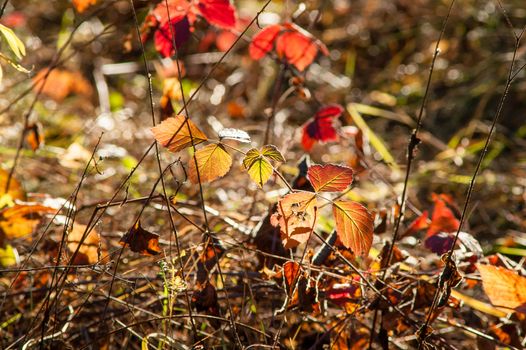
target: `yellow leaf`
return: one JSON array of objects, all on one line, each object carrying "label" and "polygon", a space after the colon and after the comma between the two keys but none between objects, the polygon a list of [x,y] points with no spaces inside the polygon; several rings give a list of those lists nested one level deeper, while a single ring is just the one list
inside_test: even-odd
[{"label": "yellow leaf", "polygon": [[177,152],[192,145],[192,139],[194,146],[207,140],[206,135],[189,119],[182,115],[177,115],[179,116],[172,117],[165,120],[160,124],[151,129],[156,140],[165,147],[166,147],[173,152]]},{"label": "yellow leaf", "polygon": [[[195,158],[190,160],[189,169],[189,178],[193,183],[204,182],[209,182],[225,175],[229,170],[232,164],[232,159],[228,152],[224,148],[222,144],[210,144],[196,151]],[[199,178],[196,169],[196,160],[199,171]]]},{"label": "yellow leaf", "polygon": [[[19,199],[20,200],[25,200],[25,194],[20,183],[16,179],[12,177],[10,181],[9,188],[5,194],[7,182],[9,176],[9,172],[6,171],[0,168],[0,198],[3,198],[3,195],[8,195],[11,200]],[[2,206],[0,204],[0,209]]]},{"label": "yellow leaf", "polygon": [[269,160],[273,160],[283,162],[284,158],[274,145],[267,145],[262,147],[261,151],[254,149],[249,150],[243,160],[243,164],[251,179],[261,187],[267,182],[273,173],[273,168]]}]

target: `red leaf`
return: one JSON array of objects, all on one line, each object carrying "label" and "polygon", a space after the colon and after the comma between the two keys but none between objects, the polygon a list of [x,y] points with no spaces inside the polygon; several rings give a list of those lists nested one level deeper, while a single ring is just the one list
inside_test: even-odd
[{"label": "red leaf", "polygon": [[151,13],[146,20],[152,21],[160,26],[164,26],[169,20],[173,21],[174,19],[183,17],[187,15],[190,10],[190,3],[185,0],[169,0],[167,7],[165,1],[160,2]]},{"label": "red leaf", "polygon": [[324,45],[301,28],[290,23],[286,23],[283,25],[272,25],[265,28],[253,37],[252,41],[249,47],[250,56],[254,59],[259,60],[271,51],[275,43],[276,47],[276,52],[280,58],[284,59],[290,64],[294,66],[300,71],[302,71],[313,62],[320,50],[324,55],[328,54],[328,50]]},{"label": "red leaf", "polygon": [[190,25],[187,16],[179,16],[181,17],[172,18],[171,22],[172,26],[170,30],[170,24],[167,22],[156,30],[154,36],[154,42],[156,50],[164,57],[174,56],[175,52],[173,45],[174,40],[171,36],[175,37],[176,48],[179,48],[183,43],[187,41],[190,35]]},{"label": "red leaf", "polygon": [[438,195],[434,195],[433,198],[435,205],[432,216],[431,223],[427,232],[427,237],[431,236],[439,232],[443,232],[447,233],[456,232],[459,226],[459,220],[455,216],[452,211],[447,205],[444,199],[445,197]]},{"label": "red leaf", "polygon": [[232,5],[229,0],[199,0],[198,8],[202,16],[211,24],[225,29],[234,28],[236,23],[236,16],[235,9]]},{"label": "red leaf", "polygon": [[353,172],[351,168],[344,166],[330,164],[325,165],[314,165],[309,168],[307,173],[309,180],[316,192],[339,192],[344,190],[353,182]]},{"label": "red leaf", "polygon": [[300,71],[302,71],[313,62],[318,52],[318,46],[312,39],[301,34],[298,32],[292,31],[290,32],[286,32],[279,36],[276,41],[276,52],[280,58],[285,58],[289,64],[293,65]]},{"label": "red leaf", "polygon": [[416,233],[421,230],[428,228],[430,226],[429,221],[428,215],[428,211],[426,210],[410,224],[406,231],[401,235],[401,237],[405,237]]},{"label": "red leaf", "polygon": [[257,60],[263,58],[266,54],[272,50],[275,41],[282,29],[282,25],[271,25],[266,27],[253,37],[251,42],[249,46],[249,53],[252,59]]},{"label": "red leaf", "polygon": [[310,151],[316,141],[324,142],[338,141],[338,136],[336,128],[334,126],[334,119],[338,118],[344,111],[342,106],[338,105],[330,105],[321,108],[315,115],[303,128],[302,145],[306,151]]}]

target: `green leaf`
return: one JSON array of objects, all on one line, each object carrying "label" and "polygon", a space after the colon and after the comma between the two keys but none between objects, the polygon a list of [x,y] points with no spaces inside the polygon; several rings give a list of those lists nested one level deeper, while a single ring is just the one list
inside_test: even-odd
[{"label": "green leaf", "polygon": [[269,160],[284,162],[284,158],[276,147],[272,145],[265,145],[259,150],[254,148],[248,151],[243,161],[244,166],[251,179],[258,184],[258,186],[262,188],[265,183],[270,179],[274,171],[273,167]]}]

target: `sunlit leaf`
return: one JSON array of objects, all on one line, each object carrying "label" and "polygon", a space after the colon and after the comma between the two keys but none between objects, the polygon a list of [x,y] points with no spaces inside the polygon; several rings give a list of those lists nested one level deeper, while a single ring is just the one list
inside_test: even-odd
[{"label": "sunlit leaf", "polygon": [[130,247],[131,250],[138,253],[142,255],[150,256],[157,255],[161,253],[161,249],[159,246],[159,235],[150,232],[146,230],[141,227],[140,222],[137,222],[121,239],[119,243],[124,247]]},{"label": "sunlit leaf", "polygon": [[[194,183],[205,182],[209,182],[225,175],[229,171],[232,164],[232,159],[229,153],[227,152],[222,144],[210,144],[196,151],[195,156],[196,161],[192,159],[189,162],[189,173],[188,171],[189,179]],[[199,172],[199,178],[196,169],[196,162],[198,166]]]},{"label": "sunlit leaf", "polygon": [[292,296],[295,286],[299,279],[300,273],[300,265],[296,262],[292,261],[288,261],[283,264],[283,278],[286,289],[289,296]]},{"label": "sunlit leaf", "polygon": [[252,40],[249,46],[249,54],[252,59],[258,60],[264,57],[267,53],[271,51],[274,45],[274,41],[281,31],[282,29],[281,25],[271,25],[264,28],[252,38]]},{"label": "sunlit leaf", "polygon": [[218,132],[218,137],[219,135],[220,140],[228,139],[233,140],[244,143],[250,143],[251,139],[248,133],[242,130],[230,128],[225,128]]},{"label": "sunlit leaf", "polygon": [[278,56],[300,71],[302,71],[313,62],[319,52],[324,54],[328,54],[328,50],[322,43],[307,32],[299,27],[291,23],[286,23],[282,25],[271,25],[263,29],[257,34],[253,38],[249,47],[249,53],[252,59],[259,60],[271,51],[274,47]]},{"label": "sunlit leaf", "polygon": [[521,276],[514,271],[499,267],[488,265],[476,264],[477,268],[480,272],[482,280],[483,287],[486,294],[494,306],[509,309],[513,309],[525,313],[526,311],[526,277]]},{"label": "sunlit leaf", "polygon": [[73,5],[77,11],[77,12],[82,13],[88,9],[90,7],[94,5],[99,1],[97,0],[72,0]]},{"label": "sunlit leaf", "polygon": [[20,260],[18,253],[18,251],[14,247],[9,244],[6,244],[4,248],[0,246],[0,267],[6,267],[18,265]]},{"label": "sunlit leaf", "polygon": [[[0,197],[6,194],[9,195],[10,199],[13,200],[17,199],[21,200],[25,200],[25,193],[22,188],[21,184],[13,177],[11,178],[9,186],[7,193],[5,193],[7,182],[9,176],[9,172],[4,170],[5,169],[0,168]],[[1,204],[0,207],[1,209]]]},{"label": "sunlit leaf", "polygon": [[99,259],[99,248],[101,247],[100,236],[93,228],[88,232],[83,241],[82,239],[86,230],[87,226],[75,223],[67,238],[67,246],[70,253],[72,254],[79,250],[71,263],[76,265],[93,264],[97,263]]},{"label": "sunlit leaf", "polygon": [[433,235],[439,232],[443,232],[447,233],[456,232],[459,226],[459,220],[455,216],[452,210],[448,207],[444,196],[434,194],[433,199],[435,204],[431,220],[427,233],[428,237]]},{"label": "sunlit leaf", "polygon": [[34,85],[34,90],[36,93],[40,92],[58,102],[62,102],[69,95],[74,94],[89,97],[92,95],[93,90],[89,82],[82,76],[80,72],[57,69],[50,70],[46,68],[39,71],[33,79]]},{"label": "sunlit leaf", "polygon": [[160,124],[151,129],[156,140],[165,147],[166,147],[173,152],[177,152],[192,145],[192,139],[194,146],[207,140],[206,136],[191,120],[186,118],[182,115],[178,115],[178,116],[166,119]]},{"label": "sunlit leaf", "polygon": [[251,179],[261,187],[267,182],[273,173],[273,168],[269,160],[284,162],[284,158],[276,147],[272,145],[266,145],[259,151],[256,149],[252,149],[247,152],[245,157],[243,160],[243,164]]},{"label": "sunlit leaf", "polygon": [[430,223],[429,222],[428,211],[426,210],[412,222],[406,230],[401,236],[402,237],[413,235],[418,232],[418,231],[423,230],[428,228]]},{"label": "sunlit leaf", "polygon": [[0,213],[0,246],[3,245],[1,241],[5,238],[10,239],[20,238],[22,237],[29,238],[39,223],[44,214],[52,214],[56,213],[57,209],[38,204],[16,204],[15,206],[1,210]]},{"label": "sunlit leaf", "polygon": [[162,25],[155,31],[154,38],[154,44],[156,49],[162,56],[167,57],[175,55],[175,50],[173,46],[174,40],[177,49],[190,38],[190,25],[186,16],[177,16],[175,17],[171,17],[171,21]]},{"label": "sunlit leaf", "polygon": [[3,35],[11,50],[15,55],[18,59],[21,59],[24,55],[25,57],[26,52],[24,43],[21,41],[11,29],[1,24],[0,25],[0,33]]},{"label": "sunlit leaf", "polygon": [[316,192],[339,192],[348,188],[353,180],[353,173],[352,169],[346,166],[330,164],[324,165],[314,165],[309,167],[307,175],[309,180]]},{"label": "sunlit leaf", "polygon": [[210,24],[226,29],[233,28],[236,23],[236,15],[234,7],[229,0],[199,0],[197,6],[201,14]]},{"label": "sunlit leaf", "polygon": [[336,224],[336,229],[339,237],[344,246],[351,249],[355,254],[365,256],[367,255],[371,247],[373,239],[373,232],[374,228],[372,215],[369,212],[364,206],[356,202],[342,201],[335,201],[333,204],[333,212]]},{"label": "sunlit leaf", "polygon": [[287,195],[279,201],[277,208],[277,212],[272,215],[271,223],[274,227],[279,225],[282,240],[285,248],[293,248],[302,243],[307,241],[316,224],[317,218],[317,204],[316,195],[311,192],[296,192]]}]

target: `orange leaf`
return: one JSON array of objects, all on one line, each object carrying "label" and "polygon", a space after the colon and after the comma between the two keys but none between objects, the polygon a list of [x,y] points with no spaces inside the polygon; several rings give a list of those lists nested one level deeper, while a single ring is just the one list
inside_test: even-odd
[{"label": "orange leaf", "polygon": [[57,213],[56,209],[38,204],[17,204],[14,206],[0,211],[0,246],[4,244],[2,242],[4,238],[12,239],[30,235],[35,229],[40,222],[43,214],[50,213]]},{"label": "orange leaf", "polygon": [[[96,264],[99,260],[99,256],[100,238],[98,233],[93,229],[88,233],[83,241],[81,240],[87,227],[88,226],[75,223],[72,230],[67,237],[67,247],[71,254],[78,250],[77,254],[71,264],[79,265],[90,264]],[[79,249],[78,247],[81,241],[82,242]]]},{"label": "orange leaf", "polygon": [[[9,187],[7,193],[11,198],[12,200],[16,199],[25,200],[25,194],[20,183],[13,177],[12,177],[10,181]],[[6,171],[0,168],[0,197],[5,194],[6,187],[7,183],[7,180],[9,176],[9,172]]]},{"label": "orange leaf", "polygon": [[158,240],[159,240],[159,235],[149,232],[142,228],[139,221],[121,238],[119,243],[124,247],[130,247],[131,250],[140,254],[148,256],[157,255],[161,253]]},{"label": "orange leaf", "polygon": [[477,268],[480,272],[484,291],[494,306],[509,309],[513,309],[525,313],[526,311],[526,277],[521,276],[515,272],[501,267],[497,267],[489,265],[476,264]]},{"label": "orange leaf", "polygon": [[274,227],[279,225],[282,240],[285,248],[293,248],[302,243],[307,241],[316,223],[317,219],[316,215],[317,205],[316,195],[311,192],[295,192],[287,195],[278,202],[277,212],[272,215],[271,223]]},{"label": "orange leaf", "polygon": [[166,147],[173,152],[177,152],[192,145],[192,138],[194,146],[207,140],[206,136],[191,120],[186,118],[182,115],[178,115],[178,116],[166,119],[160,124],[152,128],[151,129],[156,140],[165,147]]},{"label": "orange leaf", "polygon": [[37,75],[33,79],[34,86],[33,88],[35,92],[41,91],[41,93],[49,97],[57,102],[62,102],[68,95],[73,94],[82,95],[89,98],[92,94],[92,88],[90,84],[79,72],[75,72],[58,69],[54,69],[50,71],[46,68],[39,71]]},{"label": "orange leaf", "polygon": [[318,45],[313,39],[302,34],[296,31],[289,31],[291,32],[286,32],[279,36],[276,41],[276,52],[280,58],[285,58],[287,62],[295,66],[300,71],[302,71],[314,61],[318,53]]},{"label": "orange leaf", "polygon": [[351,168],[344,166],[330,164],[325,165],[314,165],[309,167],[307,175],[312,185],[316,192],[337,192],[345,190],[353,181],[353,172]]},{"label": "orange leaf", "polygon": [[96,4],[98,0],[72,0],[73,5],[77,11],[77,12],[81,13],[91,6]]},{"label": "orange leaf", "polygon": [[290,298],[294,290],[295,284],[298,282],[300,269],[300,265],[296,262],[288,261],[283,264],[283,278],[285,285],[287,293]]},{"label": "orange leaf", "polygon": [[354,253],[358,255],[367,255],[371,247],[373,239],[374,222],[372,216],[364,206],[356,202],[337,201],[333,203],[333,210],[338,236],[344,246],[353,250]]},{"label": "orange leaf", "polygon": [[[231,167],[232,163],[232,159],[228,152],[224,148],[223,144],[210,144],[196,151],[195,156],[196,159],[191,159],[189,165],[189,178],[194,183],[205,182],[209,182],[225,175]],[[197,176],[196,165],[196,161],[199,169],[199,177]]]}]

